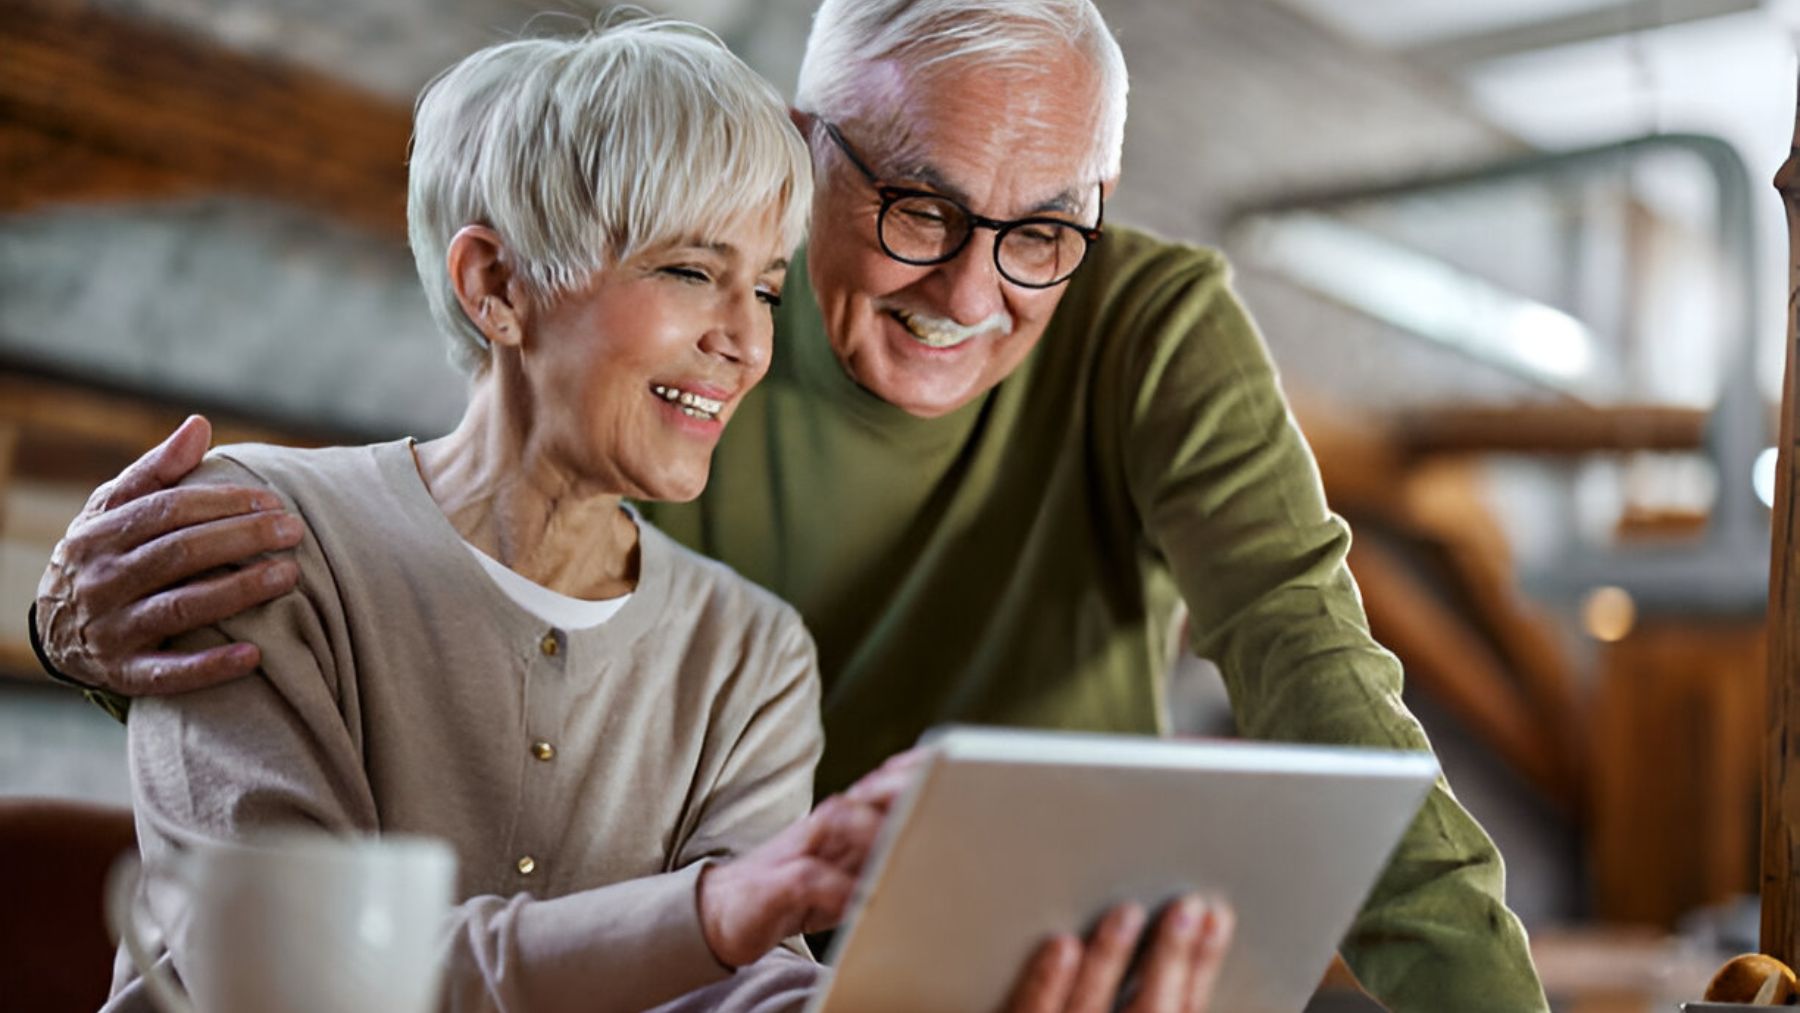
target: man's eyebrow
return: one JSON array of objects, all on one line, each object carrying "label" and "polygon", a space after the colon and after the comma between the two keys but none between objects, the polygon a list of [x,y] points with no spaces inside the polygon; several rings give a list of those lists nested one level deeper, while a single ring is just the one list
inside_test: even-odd
[{"label": "man's eyebrow", "polygon": [[789,268],[790,262],[788,258],[783,257],[779,257],[770,261],[765,268],[765,272],[785,271]]},{"label": "man's eyebrow", "polygon": [[[916,164],[901,178],[916,181],[968,208],[970,201],[968,194],[933,166],[926,164]],[[1075,215],[1081,210],[1081,202],[1078,194],[1072,189],[1066,189],[1042,201],[1025,212],[1025,216],[1054,212]]]}]

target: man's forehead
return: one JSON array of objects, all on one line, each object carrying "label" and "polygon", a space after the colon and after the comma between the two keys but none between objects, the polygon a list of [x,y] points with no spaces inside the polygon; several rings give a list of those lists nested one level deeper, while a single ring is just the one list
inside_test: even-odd
[{"label": "man's forehead", "polygon": [[884,59],[864,67],[858,75],[860,141],[885,181],[918,183],[968,205],[1000,174],[1029,175],[1008,198],[1024,205],[993,212],[1080,211],[1091,199],[1089,192],[1096,184],[1089,164],[1099,128],[1088,74],[1058,75],[1041,68],[973,65],[941,65],[929,73],[908,73],[896,59]]}]

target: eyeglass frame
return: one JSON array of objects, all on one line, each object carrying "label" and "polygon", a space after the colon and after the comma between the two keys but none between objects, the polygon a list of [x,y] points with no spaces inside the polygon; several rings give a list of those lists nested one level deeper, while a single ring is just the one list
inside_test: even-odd
[{"label": "eyeglass frame", "polygon": [[[993,255],[996,270],[1009,282],[1024,288],[1047,289],[1066,283],[1085,262],[1093,244],[1102,238],[1104,219],[1104,181],[1097,183],[1098,212],[1096,223],[1092,227],[1045,215],[1035,215],[1009,220],[995,219],[977,214],[952,197],[928,190],[898,186],[885,182],[856,154],[834,123],[820,118],[818,122],[827,134],[883,201],[877,215],[876,237],[885,255],[896,261],[913,266],[931,266],[951,262],[967,247],[977,228],[986,228],[995,231]],[[888,244],[882,226],[888,212],[896,202],[908,198],[924,198],[948,203],[964,215],[969,224],[962,238],[953,249],[940,256],[927,259],[915,259],[899,255]],[[1001,261],[1001,244],[1008,232],[1032,224],[1046,224],[1071,229],[1085,241],[1082,254],[1070,272],[1048,282],[1022,282],[1008,272]]]}]

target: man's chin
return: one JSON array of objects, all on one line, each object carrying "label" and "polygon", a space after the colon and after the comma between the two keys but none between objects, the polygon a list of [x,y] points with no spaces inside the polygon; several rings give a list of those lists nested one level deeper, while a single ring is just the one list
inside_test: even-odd
[{"label": "man's chin", "polygon": [[979,397],[980,389],[971,390],[964,377],[929,376],[929,371],[912,368],[896,368],[890,363],[886,368],[866,379],[852,372],[852,377],[867,391],[911,415],[921,418],[936,418],[952,413]]},{"label": "man's chin", "polygon": [[976,337],[949,349],[934,348],[909,336],[892,317],[884,317],[880,337],[864,344],[845,358],[840,351],[840,363],[852,380],[869,393],[920,419],[948,415],[979,397],[984,389],[975,377],[982,373],[993,350],[989,345],[992,336]]}]

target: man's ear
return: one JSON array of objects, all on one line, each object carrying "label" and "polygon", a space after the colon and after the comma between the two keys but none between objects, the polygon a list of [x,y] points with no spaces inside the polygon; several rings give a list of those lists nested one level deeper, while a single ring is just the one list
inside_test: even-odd
[{"label": "man's ear", "polygon": [[807,139],[810,143],[812,127],[815,119],[814,115],[791,106],[787,110],[790,120],[803,137]]},{"label": "man's ear", "polygon": [[518,347],[523,341],[526,308],[519,299],[521,289],[504,255],[504,246],[498,234],[487,226],[469,225],[459,230],[452,239],[447,252],[447,266],[451,283],[463,312],[493,346]]}]

